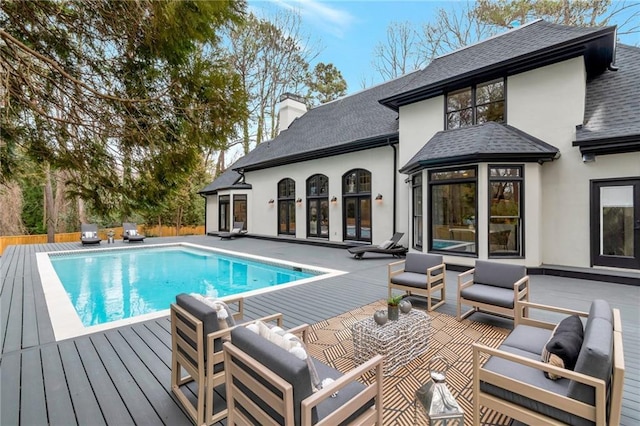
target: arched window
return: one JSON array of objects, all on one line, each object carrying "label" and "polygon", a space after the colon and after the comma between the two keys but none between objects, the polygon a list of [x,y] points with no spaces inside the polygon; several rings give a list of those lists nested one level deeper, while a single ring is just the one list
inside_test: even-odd
[{"label": "arched window", "polygon": [[295,235],[295,181],[289,178],[284,178],[278,184],[278,234]]},{"label": "arched window", "polygon": [[372,236],[371,221],[371,173],[364,169],[354,169],[343,175],[343,222],[344,230],[343,234],[345,240],[371,241]]},{"label": "arched window", "polygon": [[328,193],[329,181],[327,176],[321,174],[316,174],[307,179],[307,237],[325,238],[329,238],[329,202]]}]

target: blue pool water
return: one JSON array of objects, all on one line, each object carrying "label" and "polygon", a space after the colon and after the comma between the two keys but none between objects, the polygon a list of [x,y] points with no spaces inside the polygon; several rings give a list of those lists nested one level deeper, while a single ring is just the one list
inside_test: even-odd
[{"label": "blue pool water", "polygon": [[455,241],[439,240],[435,240],[435,238],[432,243],[432,248],[435,249],[447,249],[453,246],[461,244],[459,242]]},{"label": "blue pool water", "polygon": [[167,309],[179,293],[198,293],[218,297],[223,297],[286,283],[314,276],[321,272],[257,261],[210,251],[178,246],[141,249],[96,251],[91,253],[69,254],[49,257],[53,266],[84,326],[90,326],[128,318]]}]

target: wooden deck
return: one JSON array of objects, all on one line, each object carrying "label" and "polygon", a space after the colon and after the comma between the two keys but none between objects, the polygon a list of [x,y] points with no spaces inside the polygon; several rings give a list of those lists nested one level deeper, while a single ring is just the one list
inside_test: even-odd
[{"label": "wooden deck", "polygon": [[[81,249],[79,242],[8,247],[0,259],[0,319],[1,328],[0,389],[0,425],[57,425],[192,424],[170,391],[170,323],[166,317],[59,342],[55,342],[35,258],[36,252]],[[145,244],[183,241],[347,271],[345,275],[247,298],[244,318],[249,319],[276,312],[284,313],[286,328],[305,323],[311,324],[386,297],[386,266],[392,259],[388,257],[372,257],[356,262],[345,250],[247,238],[227,241],[214,237],[194,236],[173,238],[148,238]],[[547,276],[531,276],[532,301],[587,311],[593,298],[604,298],[622,312],[626,372],[623,406],[623,425],[640,425],[640,286],[634,286]],[[456,272],[447,271],[447,303],[437,311],[455,315]],[[510,327],[512,322],[476,313],[472,319]]]}]

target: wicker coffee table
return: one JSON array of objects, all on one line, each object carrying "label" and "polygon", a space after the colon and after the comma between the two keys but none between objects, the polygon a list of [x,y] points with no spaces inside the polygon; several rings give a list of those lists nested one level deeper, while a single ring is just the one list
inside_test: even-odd
[{"label": "wicker coffee table", "polygon": [[381,326],[376,323],[372,317],[354,323],[351,328],[353,338],[354,356],[354,362],[357,366],[370,359],[377,354],[385,355],[383,374],[388,375],[417,357],[427,351],[430,331],[430,316],[423,311],[412,309],[408,314],[399,313],[399,320],[389,321]]}]

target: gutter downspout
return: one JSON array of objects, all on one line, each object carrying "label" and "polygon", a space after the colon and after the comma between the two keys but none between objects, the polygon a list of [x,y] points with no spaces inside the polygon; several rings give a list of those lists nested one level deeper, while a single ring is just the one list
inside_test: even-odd
[{"label": "gutter downspout", "polygon": [[397,208],[397,175],[398,173],[396,168],[397,158],[397,149],[395,145],[390,142],[390,138],[386,138],[389,145],[393,150],[393,234],[397,233],[396,232]]}]

